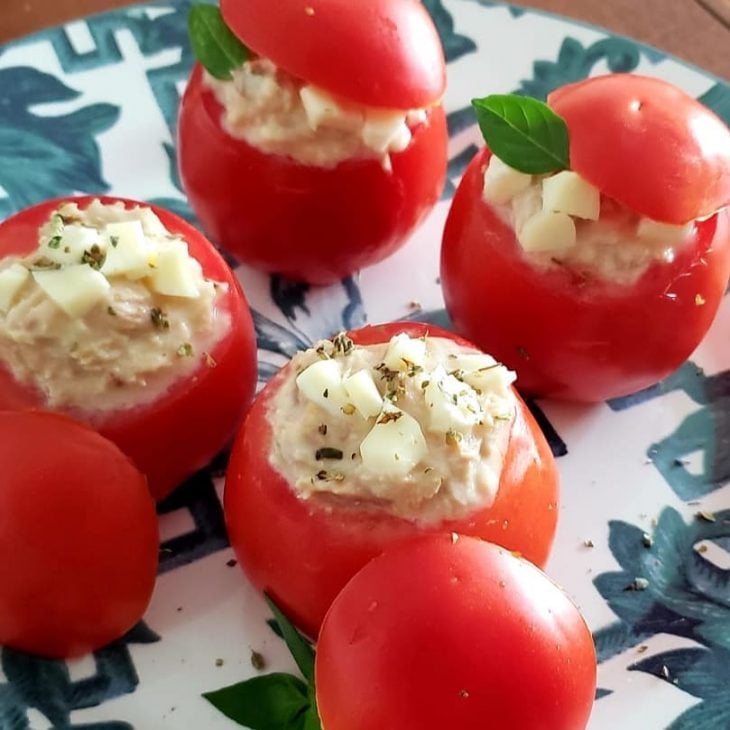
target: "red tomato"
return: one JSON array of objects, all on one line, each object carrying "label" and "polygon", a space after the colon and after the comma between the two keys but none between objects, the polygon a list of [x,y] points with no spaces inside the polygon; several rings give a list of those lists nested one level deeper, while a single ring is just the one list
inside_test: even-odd
[{"label": "red tomato", "polygon": [[708,329],[720,304],[730,273],[730,218],[727,209],[695,225],[692,242],[678,252],[673,264],[654,263],[634,285],[624,286],[585,278],[565,267],[546,272],[533,266],[524,255],[513,231],[482,198],[483,173],[491,153],[485,149],[471,162],[456,193],[446,222],[441,257],[441,273],[445,302],[456,329],[516,372],[521,390],[546,396],[593,401],[625,395],[656,383],[680,366],[697,346]]},{"label": "red tomato", "polygon": [[[155,401],[135,407],[100,414],[93,410],[70,412],[73,417],[88,423],[120,447],[137,465],[147,477],[154,498],[160,499],[167,495],[184,479],[207,464],[227,443],[235,431],[253,395],[256,381],[256,345],[252,319],[240,287],[233,273],[210,243],[194,228],[171,212],[151,207],[169,231],[184,237],[191,255],[200,262],[205,276],[228,285],[228,290],[220,299],[220,304],[231,316],[231,330],[209,353],[212,359],[205,359],[191,376],[177,382]],[[82,197],[47,201],[18,213],[0,224],[0,256],[26,255],[38,246],[38,229],[60,203],[68,200],[77,202],[82,208],[94,198]],[[0,410],[35,408],[45,408],[44,394],[16,382],[0,359]],[[102,197],[102,202],[111,203],[122,199]],[[121,200],[128,206],[144,204]]]},{"label": "red tomato", "polygon": [[617,74],[592,78],[560,88],[548,96],[548,105],[567,121],[570,137],[570,166],[605,194],[644,216],[660,221],[679,224],[710,215],[730,203],[730,129],[705,106],[679,89],[662,80],[634,75]]},{"label": "red tomato", "polygon": [[589,719],[596,687],[596,657],[591,634],[579,612],[565,594],[533,565],[490,543],[463,537],[453,542],[450,536],[440,535],[416,540],[387,551],[364,567],[337,596],[324,622],[317,647],[315,670],[318,708],[324,730],[374,730],[386,727],[401,730],[485,730],[584,730]]},{"label": "red tomato", "polygon": [[[497,542],[520,552],[540,565],[547,560],[557,521],[558,475],[550,449],[527,408],[520,399],[495,503],[464,518],[432,525],[419,525],[383,512],[344,503],[334,509],[312,500],[302,501],[269,461],[272,433],[267,416],[268,406],[284,379],[294,375],[286,366],[257,397],[234,444],[226,480],[225,510],[230,539],[242,567],[256,587],[267,592],[288,617],[310,635],[315,637],[329,605],[348,580],[367,562],[388,547],[423,532],[460,532]],[[468,345],[450,333],[418,323],[392,323],[355,331],[351,337],[359,344],[386,342],[398,332],[449,337]]]},{"label": "red tomato", "polygon": [[438,34],[425,7],[419,0],[369,0],[360,4],[347,0],[279,0],[275,3],[265,0],[221,0],[221,10],[225,21],[244,44],[258,55],[269,59],[289,73],[334,94],[365,105],[405,109],[429,106],[443,95],[446,82],[443,52]]},{"label": "red tomato", "polygon": [[156,575],[158,552],[158,527],[154,504],[143,476],[116,446],[88,427],[57,414],[38,412],[0,412],[0,462],[3,472],[0,509],[0,644],[43,656],[60,658],[84,654],[119,638],[140,620],[149,602]]},{"label": "red tomato", "polygon": [[[379,159],[352,159],[332,168],[304,165],[285,155],[268,154],[229,134],[220,126],[221,108],[211,91],[203,84],[201,67],[195,67],[184,96],[178,122],[178,158],[184,187],[198,218],[210,236],[241,260],[257,268],[320,285],[333,283],[358,269],[381,260],[395,251],[438,200],[445,176],[447,131],[443,109],[439,104],[428,111],[428,121],[413,128],[411,142],[404,151],[391,154],[392,172],[385,169]],[[351,7],[368,7],[365,2]]]}]

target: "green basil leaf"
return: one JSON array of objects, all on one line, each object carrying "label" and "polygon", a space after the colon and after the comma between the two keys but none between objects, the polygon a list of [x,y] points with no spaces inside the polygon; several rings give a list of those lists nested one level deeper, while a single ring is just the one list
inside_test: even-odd
[{"label": "green basil leaf", "polygon": [[314,680],[314,663],[315,653],[311,644],[304,638],[284,615],[268,595],[264,596],[268,604],[273,613],[284,640],[296,663],[306,680],[313,684]]},{"label": "green basil leaf", "polygon": [[552,111],[546,104],[533,98],[514,95],[491,95],[484,98],[472,100],[482,134],[493,154],[511,167],[524,173],[539,174],[555,172],[569,167],[569,145],[567,125],[563,119]]},{"label": "green basil leaf", "polygon": [[279,625],[275,619],[267,619],[266,623],[269,627],[277,636],[283,640],[283,634],[281,629]]},{"label": "green basil leaf", "polygon": [[193,51],[197,59],[213,77],[222,80],[230,79],[232,70],[241,66],[249,56],[248,50],[227,26],[218,7],[206,4],[196,4],[191,6],[188,17],[188,30]]},{"label": "green basil leaf", "polygon": [[[300,679],[291,675],[282,673],[274,673],[254,678],[202,695],[221,712],[234,721],[253,730],[298,730],[311,706],[306,684]],[[314,730],[314,726],[305,726],[310,730]]]},{"label": "green basil leaf", "polygon": [[310,704],[309,708],[306,711],[301,717],[301,721],[300,730],[322,730],[321,723],[317,709],[316,704]]}]

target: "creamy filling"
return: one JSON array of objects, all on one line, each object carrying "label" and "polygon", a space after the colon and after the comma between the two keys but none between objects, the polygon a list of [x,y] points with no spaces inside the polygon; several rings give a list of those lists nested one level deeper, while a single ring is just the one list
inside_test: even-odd
[{"label": "creamy filling", "polygon": [[692,240],[695,221],[681,226],[662,223],[640,216],[616,202],[601,196],[599,191],[571,170],[548,175],[531,176],[509,167],[493,155],[484,172],[483,199],[491,204],[503,221],[513,228],[524,253],[534,265],[547,269],[567,267],[579,273],[622,285],[630,285],[636,282],[654,262],[671,263],[679,251]]},{"label": "creamy filling", "polygon": [[294,375],[285,380],[269,407],[268,417],[274,437],[269,460],[302,499],[317,499],[327,505],[340,500],[385,511],[410,520],[429,523],[460,518],[492,504],[496,496],[516,406],[510,385],[515,375],[486,355],[460,347],[451,340],[433,337],[413,339],[400,335],[386,344],[355,347],[344,335],[295,356],[291,366]]},{"label": "creamy filling", "polygon": [[303,164],[324,167],[333,167],[346,160],[364,158],[380,159],[386,168],[390,169],[390,153],[405,151],[412,138],[412,130],[416,125],[427,122],[426,110],[396,110],[362,106],[331,95],[319,88],[306,84],[279,69],[268,59],[255,58],[244,63],[242,67],[233,71],[231,80],[218,80],[206,73],[203,82],[212,90],[223,109],[222,125],[226,132],[267,153],[286,155]]},{"label": "creamy filling", "polygon": [[217,304],[227,285],[206,279],[198,262],[189,256],[184,240],[171,234],[149,208],[125,209],[121,203],[106,206],[97,200],[81,211],[75,203],[63,203],[40,230],[37,250],[27,256],[0,260],[0,358],[18,382],[41,390],[50,407],[101,412],[134,406],[155,400],[179,379],[191,374],[202,364],[210,368],[216,365],[209,353],[230,329],[230,316]]}]

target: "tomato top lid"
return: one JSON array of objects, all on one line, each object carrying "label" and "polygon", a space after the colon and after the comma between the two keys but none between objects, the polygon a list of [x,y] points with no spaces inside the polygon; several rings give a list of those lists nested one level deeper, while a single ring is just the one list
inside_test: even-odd
[{"label": "tomato top lid", "polygon": [[614,74],[592,78],[562,87],[548,95],[548,105],[567,122],[570,142],[570,167],[603,192],[641,215],[666,223],[682,224],[694,219],[708,216],[730,203],[730,131],[720,118],[698,101],[672,85],[659,79],[629,74]]},{"label": "tomato top lid", "polygon": [[439,36],[427,11],[419,0],[275,0],[221,0],[221,12],[226,23],[239,39],[253,52],[268,59],[287,72],[331,93],[364,105],[404,110],[425,107],[439,100],[445,90],[445,62]]}]

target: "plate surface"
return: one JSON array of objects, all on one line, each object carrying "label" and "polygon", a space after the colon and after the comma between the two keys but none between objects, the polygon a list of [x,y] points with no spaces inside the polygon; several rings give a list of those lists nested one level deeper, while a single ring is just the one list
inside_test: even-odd
[{"label": "plate surface", "polygon": [[[662,384],[630,398],[592,406],[538,402],[563,478],[561,521],[549,572],[576,599],[594,632],[599,655],[599,691],[590,730],[727,730],[730,726],[730,368],[730,302],[726,301],[711,332],[688,364]],[[145,621],[123,640],[85,659],[68,663],[43,661],[1,649],[0,730],[93,728],[97,730],[215,730],[236,727],[201,698],[201,693],[252,676],[251,649],[264,654],[268,670],[294,670],[282,643],[266,626],[266,605],[232,564],[220,508],[220,466],[189,481],[161,507],[163,540],[159,582]],[[71,23],[0,47],[0,218],[44,198],[82,192],[102,192],[152,201],[191,218],[175,172],[174,128],[177,104],[193,59],[186,39],[187,0],[138,6]],[[451,137],[449,179],[443,200],[406,247],[388,260],[336,286],[317,291],[241,268],[237,270],[254,310],[260,349],[260,379],[265,380],[296,350],[347,327],[408,316],[444,322],[443,304],[437,280],[440,233],[454,186],[481,139],[468,104],[472,96],[520,91],[542,98],[555,86],[607,71],[636,71],[668,79],[696,96],[730,121],[730,86],[647,47],[583,25],[482,0],[425,0],[440,29],[450,67],[446,99]],[[646,591],[625,591],[638,576],[649,580]],[[653,547],[644,546],[643,533],[653,535]]]}]

